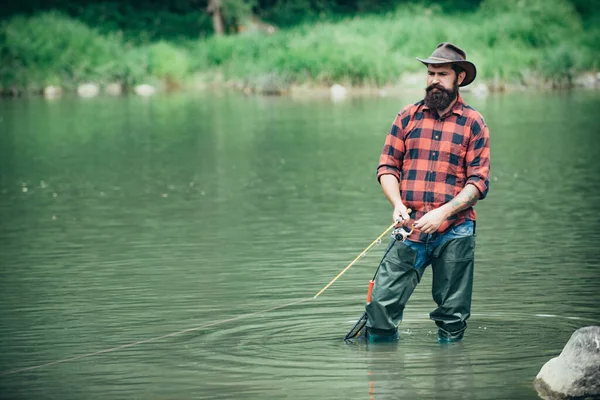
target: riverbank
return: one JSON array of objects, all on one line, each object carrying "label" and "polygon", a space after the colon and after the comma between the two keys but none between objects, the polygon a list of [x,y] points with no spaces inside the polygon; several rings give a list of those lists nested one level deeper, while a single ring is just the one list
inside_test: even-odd
[{"label": "riverbank", "polygon": [[[598,24],[586,23],[567,0],[515,2],[485,1],[473,12],[449,15],[434,7],[402,6],[383,15],[363,15],[333,19],[281,29],[256,23],[237,35],[201,39],[136,43],[118,33],[101,33],[79,21],[53,11],[30,17],[13,17],[0,25],[1,50],[0,91],[6,95],[36,94],[57,95],[66,91],[89,95],[106,90],[114,94],[133,92],[148,94],[177,90],[203,90],[207,88],[235,88],[249,93],[280,94],[316,91],[341,86],[347,91],[378,93],[412,86],[423,87],[423,66],[414,58],[428,56],[437,43],[446,40],[461,45],[478,68],[478,78],[470,90],[495,91],[560,88],[581,86],[595,88],[599,86],[600,46],[600,28]],[[85,83],[88,90],[80,89]]]},{"label": "riverbank", "polygon": [[[206,93],[215,94],[227,92],[240,92],[246,95],[273,96],[283,96],[298,99],[329,99],[335,102],[351,98],[398,97],[411,93],[418,96],[423,94],[425,83],[425,71],[419,74],[413,74],[403,78],[396,84],[378,87],[372,86],[344,86],[337,84],[329,86],[311,84],[293,85],[283,88],[264,90],[244,86],[237,82],[227,82],[212,84],[208,84],[204,82],[192,84],[174,89],[169,89],[165,86],[156,88],[150,85],[144,84],[131,87],[125,87],[117,83],[112,83],[103,87],[94,83],[82,84],[73,91],[65,90],[57,86],[47,86],[42,92],[18,93],[3,93],[4,97],[15,97],[23,95],[34,96],[42,96],[48,99],[58,99],[64,96],[70,97],[75,96],[86,98],[101,96],[136,96],[147,97],[174,93]],[[491,83],[480,82],[461,88],[461,93],[468,93],[478,97],[485,97],[494,93],[529,92],[548,92],[562,90],[600,90],[600,73],[586,73],[577,78],[573,83],[567,86],[559,86],[553,81],[539,81],[529,86],[516,84],[495,86]]]}]

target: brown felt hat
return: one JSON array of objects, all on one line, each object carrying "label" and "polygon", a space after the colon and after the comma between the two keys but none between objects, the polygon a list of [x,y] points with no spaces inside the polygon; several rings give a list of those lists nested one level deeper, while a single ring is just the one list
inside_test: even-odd
[{"label": "brown felt hat", "polygon": [[466,86],[473,82],[476,76],[476,68],[474,64],[466,60],[466,53],[458,47],[450,43],[443,42],[438,45],[429,58],[425,59],[416,58],[425,65],[432,64],[445,64],[450,63],[455,64],[462,68],[466,73],[465,79],[463,81],[459,86]]}]

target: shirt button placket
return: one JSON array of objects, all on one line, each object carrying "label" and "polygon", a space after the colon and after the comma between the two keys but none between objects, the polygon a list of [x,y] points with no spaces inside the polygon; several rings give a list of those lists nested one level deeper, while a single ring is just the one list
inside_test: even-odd
[{"label": "shirt button placket", "polygon": [[[432,141],[430,162],[429,163],[429,176],[431,176],[435,170],[435,166],[439,155],[439,134],[434,134],[434,141]],[[434,125],[434,131],[441,132],[443,127],[443,120],[440,118],[436,118]],[[427,183],[427,192],[433,193],[435,182],[429,181]],[[433,208],[433,204],[429,202],[426,206],[426,210],[430,212]]]}]

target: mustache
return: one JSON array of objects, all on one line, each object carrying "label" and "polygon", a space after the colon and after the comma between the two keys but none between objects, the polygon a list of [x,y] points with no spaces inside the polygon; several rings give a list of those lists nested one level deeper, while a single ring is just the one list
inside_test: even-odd
[{"label": "mustache", "polygon": [[426,92],[430,92],[434,89],[437,89],[443,92],[448,93],[450,92],[445,88],[442,86],[438,84],[432,84],[426,88]]}]

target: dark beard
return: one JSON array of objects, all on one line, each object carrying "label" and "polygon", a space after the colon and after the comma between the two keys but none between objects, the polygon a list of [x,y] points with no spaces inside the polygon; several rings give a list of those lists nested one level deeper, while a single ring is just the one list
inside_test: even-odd
[{"label": "dark beard", "polygon": [[[426,95],[424,101],[426,106],[439,112],[448,108],[453,101],[457,98],[458,92],[457,77],[454,82],[451,90],[446,89],[440,85],[432,85],[426,88]],[[431,91],[436,88],[440,91],[436,92]]]}]

